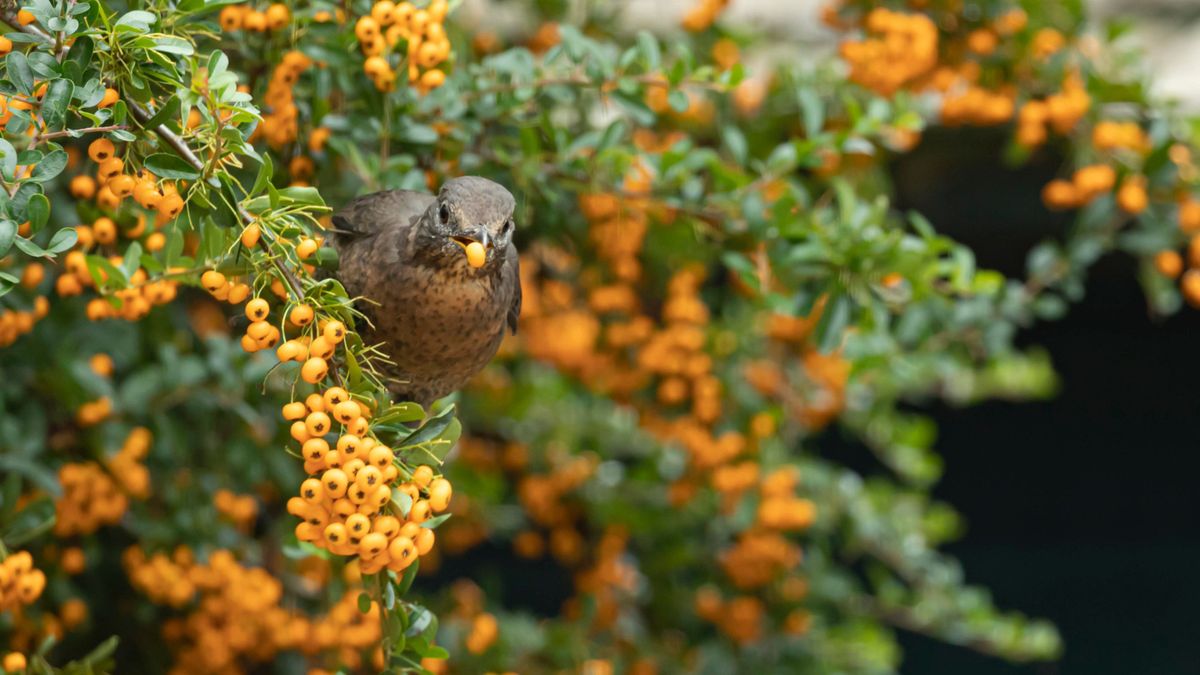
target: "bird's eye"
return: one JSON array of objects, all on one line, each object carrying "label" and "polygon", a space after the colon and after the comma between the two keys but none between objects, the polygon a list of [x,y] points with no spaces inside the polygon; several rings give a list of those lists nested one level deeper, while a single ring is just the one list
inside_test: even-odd
[{"label": "bird's eye", "polygon": [[445,204],[441,204],[439,211],[440,220],[444,223],[448,222],[450,217],[450,213],[448,208]]},{"label": "bird's eye", "polygon": [[503,234],[508,235],[513,228],[513,221],[510,219],[504,224],[503,229]]}]

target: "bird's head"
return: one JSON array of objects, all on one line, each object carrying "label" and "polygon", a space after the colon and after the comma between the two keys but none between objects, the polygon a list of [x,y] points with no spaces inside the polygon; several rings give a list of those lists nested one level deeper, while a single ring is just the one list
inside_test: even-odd
[{"label": "bird's head", "polygon": [[436,200],[423,217],[424,242],[427,253],[446,264],[468,266],[467,248],[474,243],[481,245],[486,257],[480,269],[485,270],[501,263],[511,243],[515,227],[513,216],[515,201],[512,195],[502,186],[488,179],[472,176],[465,176],[448,180],[440,189]]}]

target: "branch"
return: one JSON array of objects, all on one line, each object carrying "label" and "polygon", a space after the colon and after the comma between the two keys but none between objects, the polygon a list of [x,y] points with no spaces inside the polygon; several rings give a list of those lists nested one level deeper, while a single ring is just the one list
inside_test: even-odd
[{"label": "branch", "polygon": [[[157,134],[162,140],[170,146],[189,164],[199,172],[204,173],[207,167],[197,156],[183,138],[171,130],[164,124],[160,124],[150,130]],[[298,279],[272,255],[270,259],[272,264],[288,284],[297,300],[302,300],[304,296],[304,291]],[[133,100],[125,100],[126,104],[134,118],[145,128],[151,117],[150,113]],[[246,225],[252,223],[257,219],[239,204],[237,210],[240,217]],[[271,252],[265,240],[260,239],[259,243],[269,255]]]}]

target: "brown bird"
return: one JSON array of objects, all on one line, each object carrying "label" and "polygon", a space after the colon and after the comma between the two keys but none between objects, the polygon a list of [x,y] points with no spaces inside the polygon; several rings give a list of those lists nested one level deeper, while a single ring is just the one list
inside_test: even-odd
[{"label": "brown bird", "polygon": [[[468,176],[447,180],[436,196],[417,191],[395,190],[369,194],[353,200],[333,216],[335,231],[331,240],[340,255],[337,276],[351,297],[363,297],[370,301],[356,304],[372,324],[362,335],[367,344],[382,343],[382,349],[396,365],[388,368],[389,387],[400,400],[414,401],[425,407],[462,386],[488,363],[496,352],[507,328],[515,334],[521,303],[518,251],[513,243],[515,199],[502,185],[480,177]],[[487,251],[482,266],[469,265],[466,250],[475,241]]]}]

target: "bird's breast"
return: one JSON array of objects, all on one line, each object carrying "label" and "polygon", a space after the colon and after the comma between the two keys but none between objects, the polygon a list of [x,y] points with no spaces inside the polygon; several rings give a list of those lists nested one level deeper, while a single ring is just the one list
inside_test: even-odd
[{"label": "bird's breast", "polygon": [[380,302],[378,318],[380,336],[392,343],[393,359],[412,370],[418,370],[424,364],[441,368],[457,363],[466,366],[490,359],[503,329],[506,309],[510,299],[500,298],[497,286],[489,277],[473,277],[450,272],[417,268],[394,282],[396,292]]}]

